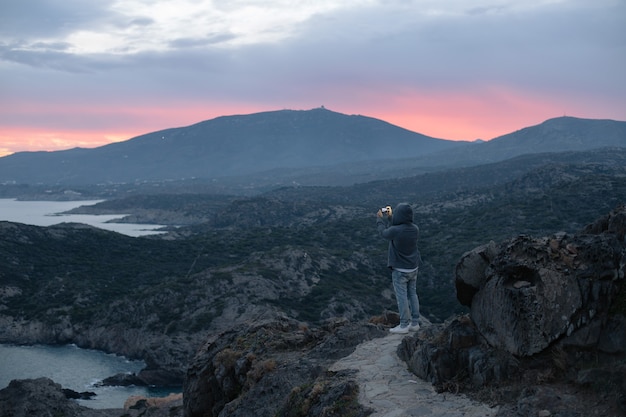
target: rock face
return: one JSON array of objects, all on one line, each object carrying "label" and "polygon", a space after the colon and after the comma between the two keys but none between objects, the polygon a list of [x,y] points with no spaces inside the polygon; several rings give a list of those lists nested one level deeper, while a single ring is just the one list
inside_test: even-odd
[{"label": "rock face", "polygon": [[466,315],[454,319],[450,323],[428,326],[419,331],[419,335],[404,338],[398,350],[399,357],[405,361],[412,372],[421,378],[432,383],[440,391],[450,390],[459,380],[460,375],[465,376],[472,384],[480,386],[495,381],[504,381],[515,376],[518,370],[518,362],[512,355],[504,354],[484,343],[476,327]]},{"label": "rock face", "polygon": [[[333,321],[320,328],[311,329],[294,320],[283,318],[238,328],[211,337],[199,351],[189,366],[183,392],[185,417],[223,416],[289,415],[290,410],[302,410],[301,415],[313,416],[330,415],[345,415],[364,416],[368,414],[358,403],[358,388],[348,374],[328,374],[327,369],[334,361],[351,353],[360,342],[384,335],[387,331],[380,325],[350,323],[346,320]],[[331,408],[336,414],[327,414]]]},{"label": "rock face", "polygon": [[[530,356],[543,350],[559,339],[570,336],[584,327],[593,326],[602,327],[606,322],[609,309],[624,280],[624,213],[626,209],[621,209],[590,227],[586,231],[599,231],[599,234],[581,234],[572,236],[562,233],[550,237],[536,238],[521,236],[498,245],[492,243],[478,248],[465,254],[457,265],[456,272],[457,295],[460,302],[470,307],[472,319],[481,335],[492,345],[519,356]],[[592,345],[597,344],[600,333],[596,332],[596,340],[587,340],[586,344]]]},{"label": "rock face", "polygon": [[182,394],[173,394],[167,397],[159,398],[130,397],[127,401],[124,409],[94,409],[83,406],[72,400],[77,399],[86,399],[90,393],[78,393],[67,389],[63,389],[60,384],[54,382],[48,378],[39,378],[35,379],[14,380],[5,388],[0,391],[0,417],[54,417],[58,416],[69,417],[139,417],[143,416],[158,417],[182,417]]},{"label": "rock face", "polygon": [[74,402],[69,398],[80,398],[81,394],[63,388],[58,384],[47,378],[40,378],[36,379],[12,380],[8,386],[0,391],[0,417],[27,417],[50,416],[83,417],[105,417],[109,414],[102,411],[89,409]]},{"label": "rock face", "polygon": [[[470,313],[439,325],[432,326],[404,339],[398,350],[399,355],[416,375],[433,383],[440,391],[479,390],[486,387],[495,402],[508,404],[501,415],[535,415],[549,408],[567,415],[620,415],[626,411],[626,291],[624,284],[626,257],[626,207],[620,207],[573,236],[564,233],[542,238],[520,236],[499,244],[491,242],[465,254],[456,266],[456,288],[459,301],[470,308]],[[593,399],[592,405],[581,409],[578,399],[586,395]],[[577,401],[563,401],[564,397]]]},{"label": "rock face", "polygon": [[[0,316],[0,341],[4,343],[18,341],[23,344],[47,344],[52,345],[74,343],[82,348],[100,350],[106,352],[113,352],[134,359],[143,359],[146,363],[146,368],[142,369],[137,376],[137,380],[130,382],[135,385],[175,386],[180,387],[183,381],[186,361],[190,359],[193,353],[193,346],[198,346],[201,342],[200,335],[189,335],[184,338],[180,336],[171,337],[134,329],[124,329],[122,324],[111,327],[98,326],[93,328],[85,328],[81,326],[62,323],[55,326],[34,320],[30,321],[6,316]],[[72,337],[63,337],[63,331],[58,328],[67,328],[72,329]],[[106,384],[113,386],[113,379]],[[121,385],[128,384],[121,381]]]}]

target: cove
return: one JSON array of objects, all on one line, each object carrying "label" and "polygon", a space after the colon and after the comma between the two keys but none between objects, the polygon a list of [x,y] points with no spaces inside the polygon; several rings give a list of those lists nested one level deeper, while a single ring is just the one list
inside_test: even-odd
[{"label": "cove", "polygon": [[0,389],[5,388],[12,379],[25,379],[47,377],[66,388],[79,392],[89,391],[96,393],[95,398],[88,400],[77,400],[82,405],[93,409],[122,408],[127,398],[133,395],[152,397],[166,396],[170,393],[179,391],[173,390],[153,389],[146,387],[119,387],[97,386],[103,379],[119,373],[138,373],[145,365],[143,361],[130,360],[124,357],[95,350],[81,349],[74,345],[56,346],[39,345],[23,346],[0,344]]},{"label": "cove", "polygon": [[147,224],[116,223],[110,221],[123,218],[125,214],[107,215],[65,214],[63,213],[77,207],[93,205],[104,200],[72,201],[25,201],[13,199],[0,199],[0,221],[7,221],[38,226],[49,226],[65,222],[81,223],[135,237],[146,235],[163,233],[157,230],[163,225]]}]

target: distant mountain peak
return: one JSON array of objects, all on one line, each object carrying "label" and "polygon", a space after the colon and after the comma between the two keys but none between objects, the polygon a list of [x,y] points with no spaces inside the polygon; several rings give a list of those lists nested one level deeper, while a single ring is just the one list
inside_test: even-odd
[{"label": "distant mountain peak", "polygon": [[41,184],[65,184],[126,183],[195,179],[214,180],[220,178],[246,177],[248,182],[254,183],[253,176],[278,170],[326,169],[333,166],[338,175],[351,176],[362,181],[372,175],[384,161],[411,167],[415,172],[495,162],[530,153],[578,151],[604,147],[626,147],[626,122],[583,119],[566,116],[555,118],[488,141],[459,142],[429,137],[371,117],[338,113],[323,106],[307,110],[280,110],[242,115],[223,116],[184,127],[166,129],[92,149],[75,149],[53,152],[19,153],[0,158],[0,183]]},{"label": "distant mountain peak", "polygon": [[177,180],[192,178],[213,179],[223,177],[248,175],[269,170],[303,168],[421,156],[458,146],[456,142],[432,138],[371,117],[347,115],[321,107],[308,110],[280,110],[242,115],[223,116],[184,127],[165,129],[93,149],[51,152],[44,155],[30,155],[18,154],[0,159],[0,182],[86,183],[96,183]]}]

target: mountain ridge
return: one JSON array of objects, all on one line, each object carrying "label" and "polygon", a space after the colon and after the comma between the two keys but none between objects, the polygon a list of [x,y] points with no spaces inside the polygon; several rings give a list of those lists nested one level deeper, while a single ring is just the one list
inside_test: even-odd
[{"label": "mountain ridge", "polygon": [[319,178],[317,185],[336,185],[339,178],[345,178],[344,183],[371,181],[376,176],[393,179],[398,168],[407,167],[424,172],[495,162],[531,153],[574,151],[608,147],[626,147],[626,122],[603,119],[583,119],[571,117],[559,117],[483,142],[458,142],[426,136],[367,116],[342,114],[322,108],[308,110],[282,110],[231,116],[222,116],[184,127],[170,128],[141,135],[122,142],[118,142],[91,149],[80,148],[51,152],[22,152],[0,158],[0,184],[122,184],[140,182],[184,181],[201,179],[207,181],[228,179],[228,185],[248,185],[263,177],[271,182],[272,172],[280,174],[281,186],[305,175],[309,180]]},{"label": "mountain ridge", "polygon": [[527,154],[563,152],[568,151],[583,151],[608,147],[626,147],[626,122],[607,119],[586,119],[567,116],[562,116],[549,119],[539,124],[523,128],[513,132],[482,142],[472,142],[464,146],[446,151],[436,152],[428,156],[416,159],[415,164],[422,167],[435,166],[445,164],[449,167],[473,166],[501,161]]},{"label": "mountain ridge", "polygon": [[[92,149],[76,148],[69,150],[44,153],[20,153],[0,158],[0,181],[62,183],[132,182],[138,180],[164,180],[186,178],[208,178],[249,174],[275,168],[290,168],[306,165],[324,166],[356,161],[425,154],[458,145],[457,143],[428,137],[390,124],[383,121],[363,116],[350,116],[320,108],[306,111],[285,110],[238,116],[224,116],[180,128],[167,129],[141,135],[123,142],[118,142]],[[37,171],[28,168],[36,165]]]}]

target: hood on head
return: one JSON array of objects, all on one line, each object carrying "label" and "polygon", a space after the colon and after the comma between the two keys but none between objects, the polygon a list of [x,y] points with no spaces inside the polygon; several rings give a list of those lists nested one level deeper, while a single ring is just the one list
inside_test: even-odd
[{"label": "hood on head", "polygon": [[407,203],[400,203],[393,209],[392,216],[392,224],[397,225],[395,224],[412,223],[413,221],[413,211],[411,206]]}]

